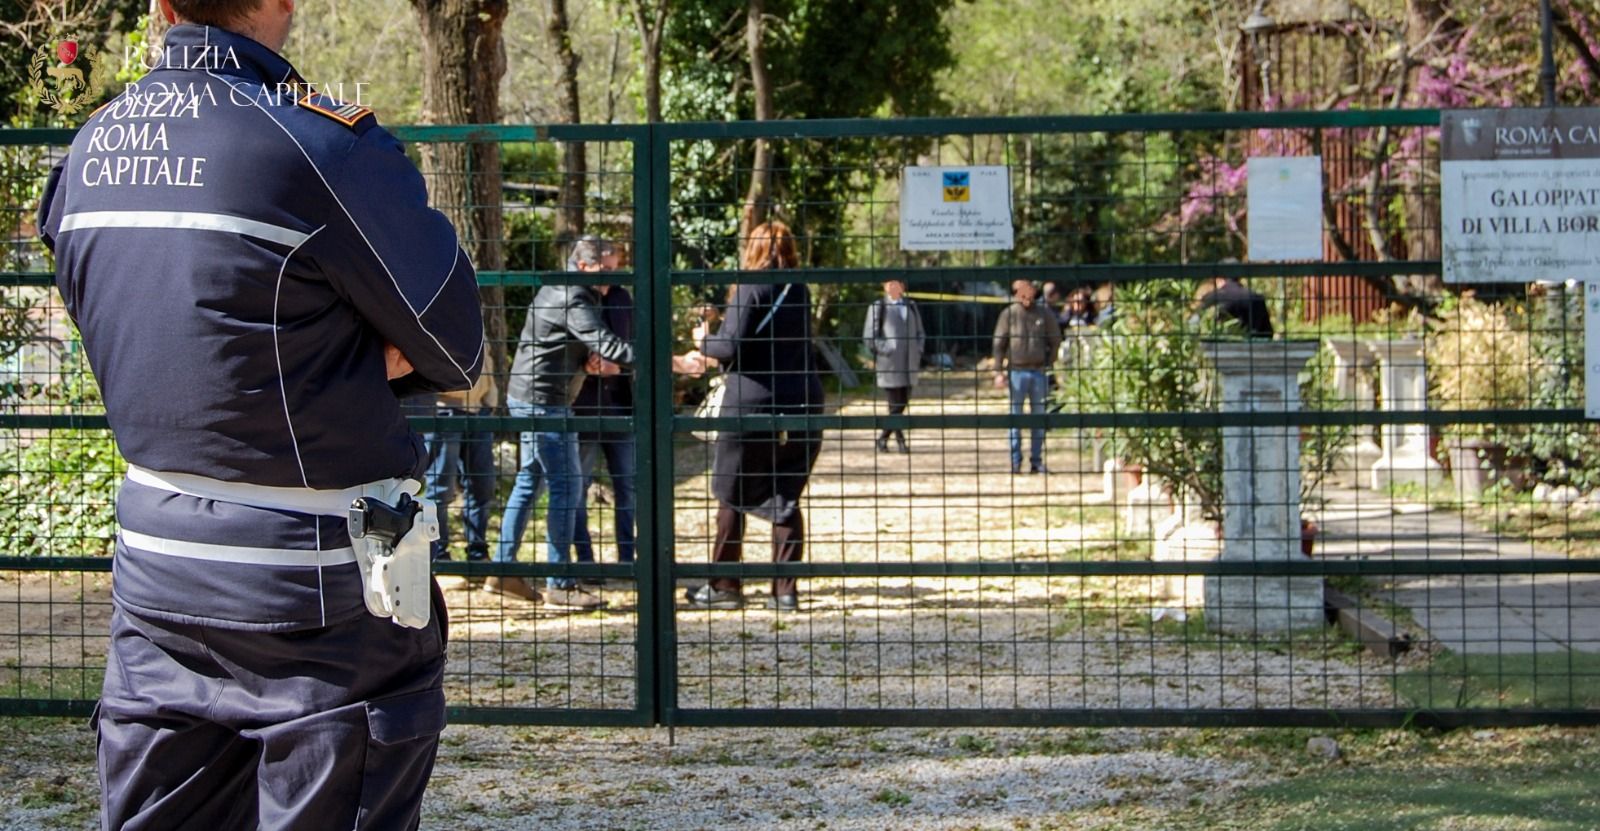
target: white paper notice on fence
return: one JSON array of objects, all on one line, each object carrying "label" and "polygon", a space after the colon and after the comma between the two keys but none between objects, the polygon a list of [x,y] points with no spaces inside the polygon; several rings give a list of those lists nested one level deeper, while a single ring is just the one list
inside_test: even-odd
[{"label": "white paper notice on fence", "polygon": [[1252,261],[1315,260],[1322,258],[1322,165],[1320,156],[1250,158],[1247,164],[1248,259]]},{"label": "white paper notice on fence", "polygon": [[1600,419],[1600,278],[1583,283],[1584,298],[1585,350],[1585,368],[1586,418],[1591,419]]},{"label": "white paper notice on fence", "polygon": [[901,184],[900,229],[900,249],[909,251],[1008,250],[1014,247],[1009,169],[1005,166],[909,166],[903,169]]},{"label": "white paper notice on fence", "polygon": [[1441,238],[1443,277],[1446,283],[1558,281],[1591,279],[1600,267],[1600,109],[1590,108],[1450,110],[1441,115]]}]

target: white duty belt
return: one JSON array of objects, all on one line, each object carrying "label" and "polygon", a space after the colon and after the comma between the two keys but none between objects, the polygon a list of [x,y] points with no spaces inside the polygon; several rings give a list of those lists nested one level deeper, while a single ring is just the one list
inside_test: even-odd
[{"label": "white duty belt", "polygon": [[[416,629],[427,625],[430,615],[431,572],[429,543],[440,536],[435,503],[418,497],[422,509],[413,528],[392,551],[372,540],[352,539],[352,546],[322,550],[266,548],[201,543],[160,537],[124,530],[118,533],[126,546],[165,555],[224,562],[273,566],[333,566],[355,562],[360,567],[366,604],[370,613]],[[274,510],[347,518],[352,502],[361,497],[375,498],[393,506],[403,493],[416,497],[422,484],[412,479],[388,479],[343,489],[320,489],[268,486],[223,481],[193,474],[158,472],[130,464],[125,478],[137,484],[187,496]],[[396,603],[397,595],[412,598],[412,603]]]}]

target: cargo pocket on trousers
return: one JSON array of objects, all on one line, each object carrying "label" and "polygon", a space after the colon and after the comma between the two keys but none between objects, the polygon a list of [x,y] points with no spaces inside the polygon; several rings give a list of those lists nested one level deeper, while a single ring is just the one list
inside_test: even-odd
[{"label": "cargo pocket on trousers", "polygon": [[439,735],[445,727],[445,697],[441,687],[371,701],[367,703],[368,736],[357,828],[414,828],[419,813],[423,791],[432,768]]}]

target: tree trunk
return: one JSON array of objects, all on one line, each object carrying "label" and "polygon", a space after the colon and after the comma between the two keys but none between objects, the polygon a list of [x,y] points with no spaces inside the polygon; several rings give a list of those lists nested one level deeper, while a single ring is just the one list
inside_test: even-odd
[{"label": "tree trunk", "polygon": [[[765,0],[748,0],[746,26],[746,41],[755,106],[755,121],[765,121],[774,119],[774,101],[772,84],[765,61],[763,40]],[[742,214],[741,238],[747,237],[751,229],[767,220],[771,209],[772,171],[772,145],[767,139],[757,139],[749,184]]]},{"label": "tree trunk", "polygon": [[[587,168],[584,143],[568,141],[563,144],[563,169],[555,227],[556,240],[560,243],[570,242],[584,233],[586,223],[584,197]],[[547,35],[560,67],[559,100],[563,123],[581,124],[581,114],[578,77],[579,59],[572,47],[566,0],[550,0]]]},{"label": "tree trunk", "polygon": [[[1418,76],[1430,57],[1441,52],[1441,46],[1453,44],[1462,34],[1463,25],[1452,16],[1447,0],[1406,0],[1406,53],[1410,62],[1403,68],[1410,76],[1402,81],[1408,89],[1417,89]],[[1413,260],[1435,260],[1441,258],[1440,208],[1437,195],[1424,186],[1425,170],[1416,170],[1414,184],[1403,200],[1406,217],[1405,241],[1407,258]],[[1416,296],[1435,296],[1443,291],[1443,279],[1436,275],[1396,276],[1397,287],[1402,291]]]},{"label": "tree trunk", "polygon": [[[423,73],[422,122],[430,124],[492,124],[500,121],[499,86],[506,67],[501,29],[508,10],[508,0],[411,0],[420,22],[424,69]],[[429,184],[432,203],[451,220],[478,271],[501,271],[504,267],[500,150],[498,142],[439,142],[420,145],[421,168]],[[504,289],[499,285],[479,287],[488,353],[486,359],[503,394],[508,364],[504,357],[507,338]]]},{"label": "tree trunk", "polygon": [[657,123],[662,120],[661,105],[661,46],[670,0],[653,0],[647,8],[646,0],[631,0],[630,4],[641,43],[644,61],[646,118],[649,123]]}]

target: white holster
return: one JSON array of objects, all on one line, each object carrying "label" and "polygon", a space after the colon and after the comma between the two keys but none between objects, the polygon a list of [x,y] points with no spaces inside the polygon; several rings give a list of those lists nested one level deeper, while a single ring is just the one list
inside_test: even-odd
[{"label": "white holster", "polygon": [[[421,509],[413,526],[392,549],[373,537],[353,538],[352,542],[362,577],[365,603],[369,611],[376,616],[389,618],[399,625],[419,629],[427,626],[431,618],[431,542],[440,537],[437,507],[432,501],[417,497]],[[403,493],[415,496],[421,491],[421,484],[412,479],[366,485],[362,494],[395,505]]]}]

